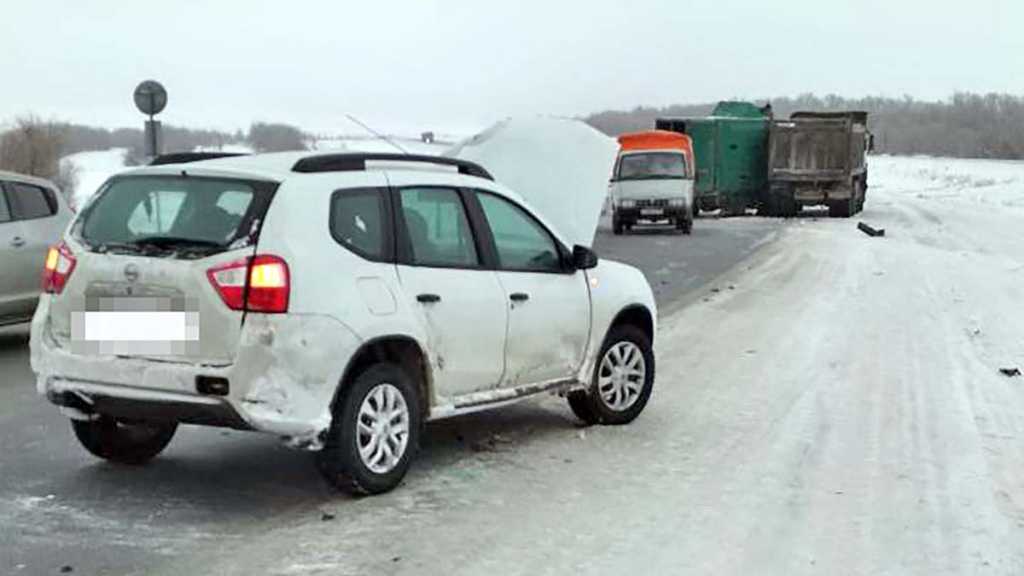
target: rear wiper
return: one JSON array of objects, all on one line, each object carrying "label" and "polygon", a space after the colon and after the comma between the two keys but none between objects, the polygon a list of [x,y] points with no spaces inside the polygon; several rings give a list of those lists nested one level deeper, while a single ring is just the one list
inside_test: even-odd
[{"label": "rear wiper", "polygon": [[161,248],[184,247],[211,248],[223,248],[223,243],[200,239],[168,236],[150,236],[131,241],[131,244],[139,246],[151,246]]}]

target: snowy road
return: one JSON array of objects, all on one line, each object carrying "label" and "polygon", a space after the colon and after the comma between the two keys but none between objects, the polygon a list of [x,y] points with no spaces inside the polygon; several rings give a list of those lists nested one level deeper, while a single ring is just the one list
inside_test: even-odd
[{"label": "snowy road", "polygon": [[[274,449],[271,442],[232,432],[228,439],[204,430],[176,439],[167,456],[140,472],[91,463],[84,455],[66,456],[67,431],[60,438],[37,437],[60,423],[21,390],[4,396],[47,416],[38,424],[0,408],[5,485],[0,519],[20,532],[0,532],[0,551],[7,546],[54,547],[50,565],[138,566],[118,560],[131,553],[149,566],[135,574],[1024,574],[1024,378],[1004,378],[999,367],[1024,366],[1024,164],[873,158],[873,184],[862,220],[888,230],[885,238],[868,238],[855,228],[856,221],[802,218],[783,225],[779,236],[696,294],[672,292],[678,276],[699,275],[706,268],[662,261],[658,236],[611,240],[621,257],[645,257],[648,277],[674,279],[664,285],[662,304],[686,303],[664,319],[657,339],[658,377],[650,406],[635,424],[620,428],[581,428],[556,397],[431,425],[422,453],[404,485],[393,493],[361,500],[326,494],[299,454]],[[755,227],[760,220],[725,221],[712,226]],[[91,551],[77,535],[90,535],[99,548]]]},{"label": "snowy road", "polygon": [[630,427],[578,429],[562,404],[555,399],[445,424],[440,436],[474,428],[492,431],[473,456],[426,447],[426,460],[399,491],[377,499],[326,501],[321,508],[335,518],[293,523],[177,565],[222,574],[488,574],[645,573],[658,574],[1024,574],[1024,380],[1001,376],[998,367],[1024,364],[1021,316],[1024,291],[1024,166],[1014,166],[1016,176],[999,181],[946,178],[940,162],[878,159],[872,167],[877,182],[863,219],[888,229],[884,240],[858,233],[852,221],[800,219],[724,282],[726,288],[681,310],[661,327],[657,389],[647,413]]},{"label": "snowy road", "polygon": [[[106,465],[89,456],[75,441],[65,418],[36,395],[28,363],[27,327],[0,329],[0,575],[55,574],[62,566],[71,566],[77,574],[149,574],[149,568],[190,555],[208,545],[229,547],[280,525],[289,525],[304,518],[319,518],[319,507],[350,501],[329,491],[311,464],[310,456],[281,447],[276,439],[243,432],[183,427],[166,453],[146,468],[134,469]],[[775,235],[781,223],[757,219],[701,221],[692,238],[649,230],[637,236],[618,238],[603,230],[596,243],[600,254],[633,262],[647,273],[663,306],[669,306],[738,263]],[[490,416],[429,428],[429,445],[417,467],[422,475],[445,471],[448,462],[474,463],[478,454],[473,444],[503,429],[501,421]],[[511,424],[543,429],[550,421],[550,414],[529,409]],[[558,424],[574,429],[567,411],[559,405]],[[532,443],[532,434],[522,439]]]}]

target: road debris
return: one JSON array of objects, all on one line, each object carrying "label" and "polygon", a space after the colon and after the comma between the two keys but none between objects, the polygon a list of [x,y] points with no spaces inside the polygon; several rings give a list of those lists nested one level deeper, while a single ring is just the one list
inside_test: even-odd
[{"label": "road debris", "polygon": [[1018,377],[1022,376],[1022,371],[1018,368],[1014,367],[1012,368],[1000,368],[999,370],[1002,375],[1009,377]]},{"label": "road debris", "polygon": [[324,512],[322,512],[321,519],[322,522],[332,521],[336,519],[336,515],[332,513]]},{"label": "road debris", "polygon": [[857,228],[866,234],[873,237],[885,237],[885,229],[878,228],[877,229],[863,222],[859,222]]}]

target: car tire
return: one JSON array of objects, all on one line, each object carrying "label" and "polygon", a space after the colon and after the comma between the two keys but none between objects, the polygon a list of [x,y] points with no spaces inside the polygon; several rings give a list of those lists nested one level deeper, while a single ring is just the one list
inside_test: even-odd
[{"label": "car tire", "polygon": [[606,337],[596,364],[589,389],[571,392],[568,396],[570,407],[576,416],[588,424],[620,425],[627,424],[636,419],[646,406],[653,389],[655,369],[655,359],[649,338],[638,327],[625,324],[614,326]]},{"label": "car tire", "polygon": [[616,218],[613,218],[613,235],[621,235],[623,232],[623,225],[621,221]]},{"label": "car tire", "polygon": [[[318,466],[328,483],[337,488],[356,495],[378,494],[392,490],[401,482],[407,472],[418,446],[422,417],[418,388],[414,381],[400,366],[390,363],[379,363],[369,368],[356,377],[334,406],[332,423],[324,449],[317,456]],[[389,416],[381,416],[379,412],[387,412]]]},{"label": "car tire", "polygon": [[71,425],[76,437],[85,449],[96,457],[121,464],[140,465],[152,460],[168,446],[176,431],[177,423],[129,423],[105,416],[101,416],[93,420],[71,420]]}]

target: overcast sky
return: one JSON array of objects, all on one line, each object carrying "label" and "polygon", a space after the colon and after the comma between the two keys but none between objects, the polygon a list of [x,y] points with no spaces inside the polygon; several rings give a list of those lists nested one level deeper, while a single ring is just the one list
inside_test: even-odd
[{"label": "overcast sky", "polygon": [[171,100],[162,118],[166,123],[227,129],[246,128],[253,119],[290,122],[315,132],[357,131],[343,116],[350,113],[387,131],[433,129],[466,132],[511,115],[536,114],[578,115],[609,108],[715,101],[722,98],[794,95],[804,92],[946,98],[956,91],[1024,93],[1024,3],[1020,0],[976,0],[954,4],[932,0],[764,0],[494,1],[490,0],[310,1],[3,0],[0,15],[0,67],[6,79],[0,92],[0,123],[24,113],[105,126],[137,126],[144,118],[132,107],[131,92],[141,79],[156,78],[166,85]]}]

